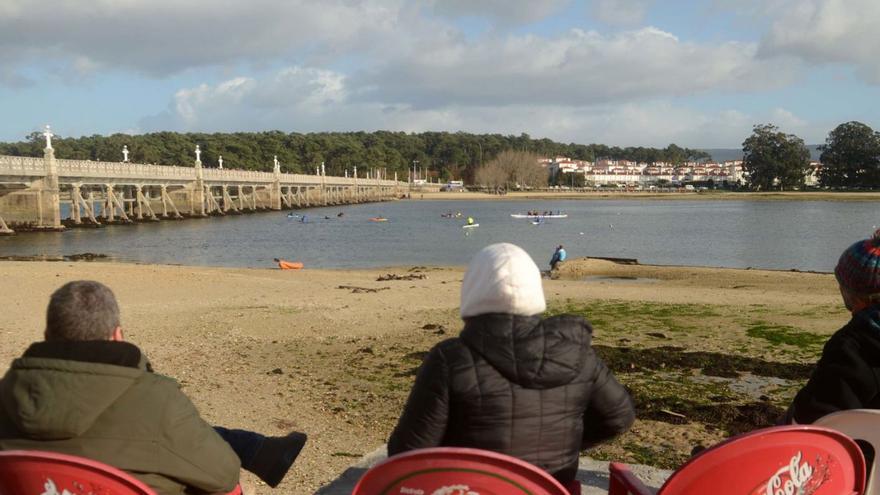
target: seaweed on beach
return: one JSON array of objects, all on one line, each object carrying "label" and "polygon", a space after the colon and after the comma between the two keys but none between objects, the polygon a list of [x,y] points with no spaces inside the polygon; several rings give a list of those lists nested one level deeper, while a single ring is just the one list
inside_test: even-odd
[{"label": "seaweed on beach", "polygon": [[700,351],[685,351],[682,347],[666,346],[642,349],[636,349],[628,347],[616,347],[601,345],[593,345],[596,352],[615,373],[625,373],[646,370],[663,370],[678,369],[683,370],[700,369],[704,375],[720,377],[734,378],[745,372],[764,377],[776,377],[791,380],[808,379],[815,365],[809,364],[766,361],[756,358],[721,353]]},{"label": "seaweed on beach", "polygon": [[678,397],[666,397],[644,396],[637,391],[629,390],[636,404],[637,418],[676,424],[684,424],[692,422],[702,423],[711,428],[719,428],[729,435],[735,435],[776,424],[785,413],[784,409],[767,401],[757,401],[740,404],[736,404],[725,401],[702,403],[686,398]]}]

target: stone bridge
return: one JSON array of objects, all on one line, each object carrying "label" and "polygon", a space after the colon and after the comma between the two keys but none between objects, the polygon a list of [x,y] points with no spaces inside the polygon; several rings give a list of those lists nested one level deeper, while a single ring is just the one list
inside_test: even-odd
[{"label": "stone bridge", "polygon": [[195,167],[151,165],[126,162],[107,162],[55,159],[49,131],[43,158],[6,156],[0,155],[0,233],[12,233],[13,229],[40,230],[63,230],[65,225],[100,224],[241,213],[246,211],[291,209],[313,206],[348,204],[395,199],[408,192],[408,183],[392,180],[384,180],[377,177],[358,178],[356,169],[353,177],[326,176],[320,168],[317,175],[282,173],[276,158],[273,173],[227,169],[203,168],[197,147]]}]

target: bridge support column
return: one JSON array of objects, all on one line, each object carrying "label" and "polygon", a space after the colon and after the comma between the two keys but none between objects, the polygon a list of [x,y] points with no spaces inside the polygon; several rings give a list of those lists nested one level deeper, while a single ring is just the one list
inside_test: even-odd
[{"label": "bridge support column", "polygon": [[10,235],[14,234],[14,231],[10,229],[9,228],[1,216],[0,219],[0,235]]},{"label": "bridge support column", "polygon": [[225,215],[225,211],[221,208],[214,195],[213,192],[212,186],[208,185],[204,185],[204,194],[206,206],[205,205],[206,213],[209,214],[215,212]]},{"label": "bridge support column", "polygon": [[114,221],[115,211],[118,207],[120,218],[126,222],[132,222],[126,213],[124,204],[114,190],[114,186],[109,184],[105,184],[106,204],[104,208],[105,218],[109,221]]},{"label": "bridge support column", "polygon": [[[94,207],[91,201],[86,201],[82,195],[82,183],[76,183],[72,185],[71,194],[71,215],[74,222],[76,225],[82,224],[82,212],[84,211],[92,223],[99,226],[100,224],[95,216]],[[89,199],[92,200],[92,194],[90,191],[89,195]]]},{"label": "bridge support column", "polygon": [[162,216],[165,218],[168,218],[168,210],[169,204],[174,213],[174,218],[182,218],[174,202],[169,195],[167,191],[167,186],[163,184],[161,187],[161,198],[163,210]]},{"label": "bridge support column", "polygon": [[143,217],[144,211],[148,214],[151,220],[156,221],[158,220],[152,208],[148,199],[143,193],[143,187],[144,186],[140,185],[135,186],[137,209],[137,218],[142,221]]},{"label": "bridge support column", "polygon": [[223,210],[227,212],[230,210],[239,211],[231,197],[228,192],[228,186],[224,185],[222,187],[222,192]]}]

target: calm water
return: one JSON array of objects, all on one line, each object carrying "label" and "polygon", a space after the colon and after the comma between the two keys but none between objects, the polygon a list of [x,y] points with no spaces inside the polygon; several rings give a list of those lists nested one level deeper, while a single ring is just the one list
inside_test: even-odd
[{"label": "calm water", "polygon": [[[289,220],[284,212],[90,229],[76,229],[61,233],[26,234],[0,239],[0,255],[69,254],[88,252],[103,253],[120,260],[170,264],[269,267],[275,257],[305,262],[306,267],[371,267],[397,265],[463,265],[481,248],[493,242],[513,242],[525,248],[543,268],[557,244],[565,244],[570,256],[611,256],[637,258],[641,263],[831,271],[841,251],[853,241],[867,237],[880,222],[880,202],[762,201],[672,201],[594,200],[586,201],[496,201],[474,202],[422,201],[385,203],[304,210],[310,221]],[[550,220],[539,226],[508,216],[529,209],[566,211],[569,219]],[[440,214],[452,209],[474,216],[480,227],[469,232],[461,228],[464,219],[443,219]],[[387,223],[369,222],[367,218],[379,215],[389,218]],[[346,214],[340,220],[335,217],[340,210]]]}]

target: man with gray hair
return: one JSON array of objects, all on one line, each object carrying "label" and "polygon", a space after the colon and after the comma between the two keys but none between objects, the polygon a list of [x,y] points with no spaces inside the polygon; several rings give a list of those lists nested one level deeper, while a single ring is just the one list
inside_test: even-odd
[{"label": "man with gray hair", "polygon": [[249,431],[215,428],[204,421],[173,379],[155,373],[138,347],[124,341],[117,302],[111,290],[97,281],[73,281],[52,293],[47,312],[44,341],[32,344],[21,358],[16,359],[0,382],[0,449],[48,450],[90,458],[128,471],[161,494],[182,494],[192,489],[209,493],[230,492],[238,484],[240,466],[255,473],[272,486],[279,484],[305,443],[305,435],[295,432],[285,437],[271,439]]}]

